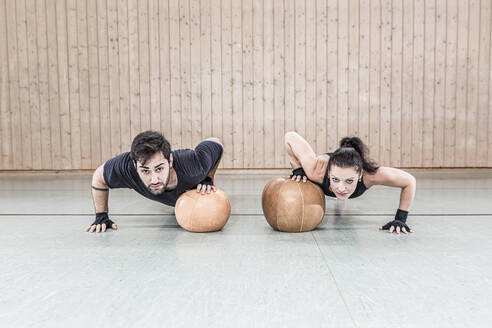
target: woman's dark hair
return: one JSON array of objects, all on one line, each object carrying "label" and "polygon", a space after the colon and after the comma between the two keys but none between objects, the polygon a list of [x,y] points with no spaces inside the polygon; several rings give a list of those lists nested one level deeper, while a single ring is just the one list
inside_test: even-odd
[{"label": "woman's dark hair", "polygon": [[135,163],[140,162],[145,164],[154,154],[160,151],[163,155],[168,161],[170,160],[171,148],[170,144],[163,135],[162,133],[155,131],[146,131],[140,133],[134,138],[131,146],[131,150],[130,154],[131,158]]},{"label": "woman's dark hair", "polygon": [[368,158],[368,148],[359,137],[344,137],[340,142],[340,146],[330,157],[328,164],[328,170],[333,165],[345,168],[354,166],[359,174],[363,170],[369,173],[375,173],[379,167],[375,162]]}]

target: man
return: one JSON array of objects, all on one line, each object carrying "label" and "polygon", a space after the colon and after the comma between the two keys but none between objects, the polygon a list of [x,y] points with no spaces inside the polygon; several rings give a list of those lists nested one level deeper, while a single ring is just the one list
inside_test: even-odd
[{"label": "man", "polygon": [[194,149],[183,149],[171,151],[170,144],[161,133],[154,131],[145,131],[136,136],[132,143],[130,152],[123,153],[110,159],[96,169],[93,175],[92,184],[92,192],[96,216],[95,221],[84,231],[89,232],[105,232],[107,228],[118,229],[117,225],[108,217],[108,203],[109,189],[116,188],[128,188],[136,191],[145,197],[173,207],[179,196],[186,191],[196,187],[197,192],[208,193],[215,191],[214,180],[214,175],[220,161],[223,151],[223,146],[218,138],[209,138],[203,141]]}]

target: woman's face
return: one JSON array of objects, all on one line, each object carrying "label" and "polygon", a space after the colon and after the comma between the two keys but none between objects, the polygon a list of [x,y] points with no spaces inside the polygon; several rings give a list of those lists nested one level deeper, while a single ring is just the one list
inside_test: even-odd
[{"label": "woman's face", "polygon": [[361,174],[357,172],[356,168],[354,167],[343,168],[335,165],[332,165],[329,171],[330,184],[330,188],[337,198],[343,200],[348,199],[355,190],[359,179]]}]

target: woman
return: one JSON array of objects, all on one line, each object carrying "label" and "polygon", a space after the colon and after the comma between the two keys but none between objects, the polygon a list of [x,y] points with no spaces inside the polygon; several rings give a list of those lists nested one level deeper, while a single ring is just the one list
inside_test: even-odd
[{"label": "woman", "polygon": [[411,174],[399,169],[388,167],[379,167],[367,157],[368,147],[357,137],[345,137],[340,142],[340,147],[333,153],[328,153],[317,156],[307,141],[296,132],[288,132],[285,136],[285,145],[293,171],[291,176],[292,180],[307,182],[307,179],[318,184],[326,195],[342,200],[359,197],[368,189],[375,185],[381,185],[401,188],[400,202],[394,219],[378,229],[383,230],[389,230],[389,232],[404,233],[413,232],[406,223],[408,213],[414,198],[416,187],[416,180]]}]

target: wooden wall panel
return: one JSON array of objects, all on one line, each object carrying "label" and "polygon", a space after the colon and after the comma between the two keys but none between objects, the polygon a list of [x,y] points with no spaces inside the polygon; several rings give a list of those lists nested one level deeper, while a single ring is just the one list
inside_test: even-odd
[{"label": "wooden wall panel", "polygon": [[283,139],[286,131],[295,130],[304,135],[318,153],[335,150],[341,137],[348,135],[359,136],[368,144],[371,157],[381,164],[399,167],[492,167],[492,0],[349,0],[222,0],[0,0],[0,170],[63,170],[95,168],[108,158],[129,149],[133,136],[147,129],[161,130],[170,140],[173,148],[192,148],[203,138],[219,136],[226,147],[221,168],[288,168]]}]

